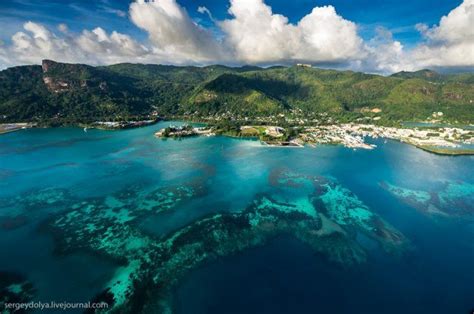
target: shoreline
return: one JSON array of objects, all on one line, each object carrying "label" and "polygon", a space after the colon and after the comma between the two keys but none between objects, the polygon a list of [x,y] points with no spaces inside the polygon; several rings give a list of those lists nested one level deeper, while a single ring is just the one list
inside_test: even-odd
[{"label": "shoreline", "polygon": [[77,126],[86,129],[110,130],[121,130],[138,128],[153,125],[163,120],[159,119],[150,119],[146,120],[139,120],[111,122],[107,121],[99,121],[89,124],[80,124]]},{"label": "shoreline", "polygon": [[278,126],[247,125],[239,126],[233,126],[233,131],[229,133],[228,129],[221,129],[217,126],[200,127],[198,128],[187,125],[183,127],[169,127],[162,129],[155,133],[155,137],[162,138],[181,138],[197,136],[214,136],[218,135],[235,138],[256,138],[263,146],[274,147],[303,147],[308,146],[315,147],[321,145],[341,145],[347,148],[358,149],[373,149],[378,146],[366,142],[367,138],[377,138],[388,139],[411,145],[428,152],[440,155],[454,156],[463,155],[474,155],[474,149],[460,147],[465,144],[474,144],[474,131],[457,128],[445,128],[429,129],[382,127],[371,125],[351,124],[338,124],[313,127],[292,127],[286,129]]},{"label": "shoreline", "polygon": [[[375,149],[376,145],[366,143],[365,138],[379,138],[388,139],[411,145],[426,152],[442,156],[474,156],[474,149],[459,147],[463,144],[474,144],[474,132],[471,128],[465,129],[451,127],[415,128],[385,127],[381,126],[347,123],[349,124],[339,124],[304,127],[300,126],[298,134],[290,138],[284,136],[285,129],[277,126],[253,125],[242,126],[238,132],[230,132],[218,129],[214,126],[193,127],[189,134],[176,134],[171,136],[163,137],[156,132],[154,136],[165,138],[182,138],[196,136],[222,136],[240,139],[252,139],[259,140],[262,146],[290,148],[316,147],[320,145],[340,145],[350,149]],[[159,122],[174,121],[167,119],[152,119],[123,122],[98,122],[91,124],[77,124],[78,128],[112,131],[139,128],[153,125]],[[41,127],[34,123],[0,123],[0,135],[31,128]],[[251,129],[259,131],[252,136],[244,132]],[[298,127],[290,127],[291,130]]]},{"label": "shoreline", "polygon": [[454,157],[459,156],[473,156],[474,154],[474,149],[460,149],[456,150],[437,147],[433,147],[419,146],[413,145],[417,148],[433,154],[444,156],[450,156]]},{"label": "shoreline", "polygon": [[37,127],[38,126],[34,123],[29,123],[21,122],[19,123],[8,123],[0,124],[0,135],[1,135],[14,132],[31,128]]},{"label": "shoreline", "polygon": [[31,128],[60,128],[67,127],[89,129],[94,129],[107,131],[111,131],[131,129],[143,127],[152,125],[164,120],[156,119],[150,119],[148,120],[143,120],[125,121],[113,122],[99,121],[92,123],[64,124],[55,126],[47,125],[40,125],[37,123],[26,122],[6,123],[0,123],[0,135]]}]

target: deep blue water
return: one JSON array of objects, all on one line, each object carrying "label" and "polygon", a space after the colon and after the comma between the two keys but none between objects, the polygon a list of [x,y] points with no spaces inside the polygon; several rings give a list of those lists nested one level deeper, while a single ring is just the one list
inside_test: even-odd
[{"label": "deep blue water", "polygon": [[[160,237],[210,213],[220,211],[239,211],[249,205],[257,194],[269,191],[268,175],[275,169],[283,167],[299,173],[332,177],[352,192],[373,211],[381,216],[410,240],[413,249],[399,258],[382,250],[371,239],[358,238],[369,254],[368,261],[362,265],[346,268],[328,262],[305,245],[288,236],[282,235],[264,246],[219,259],[190,272],[174,290],[174,305],[176,313],[449,313],[468,313],[474,306],[474,221],[472,216],[457,218],[432,216],[418,210],[381,188],[380,181],[412,189],[435,191],[446,182],[457,182],[466,185],[474,184],[474,157],[445,157],[431,154],[407,145],[392,141],[375,140],[376,150],[355,150],[334,146],[322,146],[315,148],[274,148],[262,146],[256,141],[216,137],[204,137],[181,140],[157,140],[152,133],[170,123],[160,123],[151,127],[119,131],[84,130],[76,128],[44,129],[30,129],[0,136],[0,201],[5,202],[19,196],[26,197],[36,191],[49,188],[63,189],[78,198],[107,196],[135,184],[160,187],[189,181],[204,172],[209,177],[210,187],[207,193],[170,211],[151,216],[140,222],[140,229],[147,233]],[[87,301],[102,290],[118,266],[105,259],[82,252],[73,252],[65,256],[53,255],[54,243],[50,234],[38,232],[38,228],[52,213],[69,210],[60,206],[43,205],[27,209],[10,205],[0,207],[0,217],[26,216],[28,221],[17,227],[0,229],[0,271],[13,271],[23,273],[37,288],[35,300]]]}]

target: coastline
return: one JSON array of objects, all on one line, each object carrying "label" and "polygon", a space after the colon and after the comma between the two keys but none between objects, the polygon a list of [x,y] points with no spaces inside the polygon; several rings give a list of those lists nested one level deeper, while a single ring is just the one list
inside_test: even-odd
[{"label": "coastline", "polygon": [[159,119],[146,119],[148,120],[143,120],[121,121],[114,122],[104,121],[98,121],[93,123],[87,124],[80,124],[77,126],[87,129],[111,130],[119,130],[137,128],[143,127],[155,124],[162,120]]},{"label": "coastline", "polygon": [[423,146],[419,146],[413,145],[416,147],[427,152],[432,153],[437,155],[448,156],[454,156],[452,157],[461,156],[470,156],[474,155],[474,149],[450,149],[437,147]]},{"label": "coastline", "polygon": [[474,144],[474,133],[471,129],[451,128],[426,129],[385,127],[372,125],[348,123],[307,127],[283,127],[271,125],[241,125],[222,128],[218,126],[198,127],[198,128],[188,125],[181,127],[170,126],[155,133],[157,138],[182,138],[194,136],[213,136],[217,135],[238,138],[258,138],[263,145],[273,147],[303,147],[307,145],[313,147],[320,145],[341,145],[348,148],[357,149],[373,149],[377,146],[366,142],[366,138],[378,138],[394,140],[411,145],[431,153],[453,156],[462,155],[474,155],[474,149],[461,147],[465,144]]},{"label": "coastline", "polygon": [[34,123],[29,123],[22,122],[18,123],[8,123],[0,124],[0,135],[10,133],[21,130],[32,128],[38,126]]},{"label": "coastline", "polygon": [[41,125],[37,123],[27,122],[0,123],[0,135],[31,128],[56,128],[72,126],[73,127],[88,129],[109,130],[111,131],[138,128],[152,125],[158,123],[161,119],[151,119],[147,120],[125,121],[113,122],[99,121],[92,123],[80,123],[74,124],[48,125]]},{"label": "coastline", "polygon": [[[444,156],[474,156],[474,149],[459,147],[463,144],[474,144],[474,131],[470,128],[465,129],[452,127],[413,128],[389,127],[351,123],[314,126],[302,127],[304,126],[282,128],[278,126],[260,125],[241,125],[238,130],[223,130],[211,122],[209,126],[199,127],[194,127],[185,133],[177,133],[170,136],[162,136],[159,131],[155,133],[155,137],[180,138],[195,136],[223,136],[235,138],[253,138],[259,140],[262,145],[270,147],[299,148],[307,146],[314,147],[321,145],[341,145],[348,148],[357,149],[373,149],[377,146],[366,143],[365,138],[380,138],[394,140],[411,145],[427,152]],[[78,124],[77,127],[88,129],[111,130],[109,131],[138,128],[153,125],[161,121],[172,121],[165,118],[157,119],[111,122],[103,122],[99,121],[89,124]],[[40,127],[35,123],[21,122],[0,124],[0,135],[31,128]],[[287,136],[288,130],[298,129],[297,135]],[[256,134],[249,134],[250,130]]]}]

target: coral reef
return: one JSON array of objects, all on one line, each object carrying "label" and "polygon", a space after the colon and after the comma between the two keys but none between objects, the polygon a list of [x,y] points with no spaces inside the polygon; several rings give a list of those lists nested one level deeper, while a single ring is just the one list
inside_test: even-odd
[{"label": "coral reef", "polygon": [[66,205],[71,197],[70,193],[66,189],[48,188],[43,189],[36,189],[25,192],[13,197],[0,198],[0,228],[8,230],[19,228],[29,223],[30,220],[35,217],[35,212],[48,208],[47,209],[52,212],[56,210],[61,209]]},{"label": "coral reef", "polygon": [[137,224],[139,220],[160,212],[172,209],[178,204],[206,194],[208,181],[198,180],[184,185],[170,186],[149,191],[144,186],[133,186],[113,195],[70,204],[71,210],[57,214],[43,226],[43,230],[54,234],[57,253],[66,254],[81,250],[111,259],[119,264],[113,277],[94,301],[105,301],[110,305],[107,311],[132,312],[172,312],[170,297],[172,288],[186,272],[216,258],[231,255],[251,247],[260,246],[280,234],[291,234],[329,261],[345,267],[362,263],[366,260],[367,253],[356,241],[357,232],[361,232],[377,241],[384,248],[393,252],[402,251],[407,243],[403,235],[374,213],[353,194],[332,178],[303,175],[280,169],[272,172],[269,178],[271,191],[256,195],[253,202],[244,210],[237,212],[219,211],[197,220],[161,238],[144,233]]},{"label": "coral reef", "polygon": [[439,189],[428,191],[407,188],[398,186],[385,182],[381,182],[380,186],[405,203],[421,212],[431,216],[456,217],[460,218],[465,217],[474,217],[474,185],[468,183],[456,181],[449,181],[443,183]]},{"label": "coral reef", "polygon": [[313,191],[309,197],[310,202],[315,211],[317,210],[318,216],[326,222],[325,226],[331,229],[336,228],[352,234],[360,232],[372,238],[381,244],[387,251],[397,251],[397,248],[408,245],[407,239],[397,230],[369,208],[352,192],[338,183],[334,178],[318,176],[300,175],[283,170],[279,170],[279,174],[272,173],[270,176],[271,183],[275,186],[282,185],[300,190],[311,183]]},{"label": "coral reef", "polygon": [[[169,299],[171,288],[186,272],[208,261],[224,256],[234,254],[248,248],[265,244],[268,240],[280,234],[285,233],[293,235],[330,260],[346,266],[363,262],[366,258],[365,253],[352,239],[339,232],[320,232],[322,225],[321,221],[296,210],[290,210],[290,204],[275,203],[268,195],[261,195],[244,211],[236,213],[218,213],[201,219],[175,232],[163,239],[153,239],[142,236],[138,239],[145,245],[128,248],[123,247],[122,255],[127,257],[127,264],[119,269],[104,293],[95,301],[104,301],[103,297],[113,296],[113,308],[126,312],[144,311],[143,307],[152,306],[149,302],[142,303],[134,301],[137,293],[142,293],[145,289],[149,295],[148,298],[159,300],[154,306],[161,306],[161,311],[170,310]],[[132,236],[136,242],[138,235],[127,231],[119,241]]]}]

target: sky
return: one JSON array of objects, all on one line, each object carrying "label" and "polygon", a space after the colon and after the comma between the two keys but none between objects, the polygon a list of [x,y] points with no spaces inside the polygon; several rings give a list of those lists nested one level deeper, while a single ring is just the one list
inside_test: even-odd
[{"label": "sky", "polygon": [[273,0],[100,0],[90,1],[68,0],[1,0],[0,5],[0,69],[16,65],[39,64],[43,58],[62,62],[83,63],[95,65],[125,62],[199,65],[216,64],[239,65],[248,64],[264,66],[309,63],[315,66],[387,74],[404,70],[410,71],[428,68],[449,71],[474,69],[474,0]]}]

